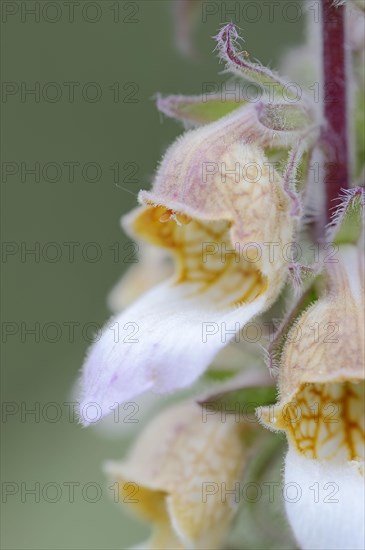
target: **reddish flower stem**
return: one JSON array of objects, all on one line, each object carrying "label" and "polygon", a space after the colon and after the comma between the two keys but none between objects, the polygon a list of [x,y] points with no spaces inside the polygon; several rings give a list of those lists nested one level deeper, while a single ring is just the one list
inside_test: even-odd
[{"label": "reddish flower stem", "polygon": [[323,49],[324,97],[324,114],[327,125],[323,133],[323,141],[325,145],[327,157],[324,180],[326,193],[326,221],[329,221],[333,208],[338,203],[333,200],[338,198],[341,190],[349,187],[348,129],[347,124],[347,97],[346,82],[347,84],[345,41],[345,6],[333,7],[333,0],[322,0]]}]

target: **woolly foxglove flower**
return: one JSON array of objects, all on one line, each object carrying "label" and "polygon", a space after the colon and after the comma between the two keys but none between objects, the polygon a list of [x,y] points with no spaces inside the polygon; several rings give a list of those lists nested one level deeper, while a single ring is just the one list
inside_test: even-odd
[{"label": "woolly foxglove flower", "polygon": [[[143,240],[168,251],[175,260],[176,269],[175,276],[148,291],[106,326],[102,336],[90,350],[83,372],[83,402],[97,402],[104,416],[120,403],[148,390],[164,393],[190,385],[199,377],[226,342],[221,333],[222,325],[235,333],[255,316],[269,307],[278,296],[287,276],[288,264],[282,251],[284,246],[293,241],[298,203],[295,193],[288,187],[285,179],[266,158],[263,147],[280,143],[284,138],[260,122],[256,106],[245,106],[217,121],[186,133],[171,146],[160,165],[152,190],[140,192],[139,199],[142,206],[124,218],[124,228],[135,240]],[[125,336],[124,327],[135,327],[135,333]]]},{"label": "woolly foxglove flower", "polygon": [[131,512],[152,524],[153,529],[151,538],[138,548],[151,549],[220,549],[238,506],[230,490],[240,480],[246,459],[244,444],[242,440],[243,426],[235,422],[234,415],[228,415],[224,423],[218,415],[208,416],[205,420],[200,406],[193,402],[186,402],[166,409],[151,422],[138,438],[126,459],[121,462],[108,462],[105,466],[106,473],[119,484],[119,502],[124,502]]},{"label": "woolly foxglove flower", "polygon": [[280,401],[276,406],[261,409],[261,419],[270,429],[286,431],[289,448],[285,463],[285,484],[298,486],[297,499],[286,499],[287,516],[300,546],[304,550],[340,549],[359,550],[363,548],[364,538],[363,524],[365,495],[364,490],[364,444],[365,440],[364,407],[364,253],[355,245],[343,244],[338,255],[338,263],[333,263],[328,271],[329,289],[327,293],[304,312],[289,332],[282,354],[279,378]]}]

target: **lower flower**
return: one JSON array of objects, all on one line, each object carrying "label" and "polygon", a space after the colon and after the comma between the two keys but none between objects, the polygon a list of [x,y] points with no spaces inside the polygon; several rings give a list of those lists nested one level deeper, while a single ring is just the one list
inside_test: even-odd
[{"label": "lower flower", "polygon": [[334,264],[329,272],[330,286],[328,294],[305,311],[290,331],[282,355],[279,387],[281,399],[277,405],[261,409],[261,419],[270,429],[286,431],[289,448],[285,464],[285,483],[298,484],[299,498],[286,501],[287,515],[295,535],[302,549],[315,550],[344,549],[359,550],[364,547],[364,454],[365,433],[364,410],[364,297],[362,284],[364,269],[362,253],[354,246],[342,246],[338,264]]},{"label": "lower flower", "polygon": [[202,414],[204,409],[194,402],[185,402],[174,406],[160,413],[140,435],[126,460],[119,462],[108,462],[105,466],[106,473],[119,483],[120,501],[127,503],[136,516],[151,523],[153,527],[152,537],[139,548],[162,549],[219,549],[226,536],[237,507],[234,496],[228,492],[240,480],[247,458],[243,441],[244,424],[235,422],[235,415],[227,415],[223,422],[219,415]]}]

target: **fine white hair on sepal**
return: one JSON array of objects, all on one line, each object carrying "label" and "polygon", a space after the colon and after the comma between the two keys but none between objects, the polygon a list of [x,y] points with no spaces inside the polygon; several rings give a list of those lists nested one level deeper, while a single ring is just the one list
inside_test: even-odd
[{"label": "fine white hair on sepal", "polygon": [[326,233],[327,241],[330,242],[335,238],[336,231],[340,226],[349,210],[354,207],[354,199],[358,199],[361,204],[362,211],[362,223],[364,227],[365,197],[365,191],[361,186],[349,189],[342,189],[341,194],[338,198],[339,204],[336,204],[333,208],[333,213],[330,221],[326,228]]}]

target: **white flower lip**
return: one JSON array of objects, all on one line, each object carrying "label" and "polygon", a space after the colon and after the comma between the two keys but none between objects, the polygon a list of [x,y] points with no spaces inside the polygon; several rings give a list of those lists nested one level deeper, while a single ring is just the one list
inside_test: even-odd
[{"label": "white flower lip", "polygon": [[290,448],[285,461],[285,484],[293,486],[299,491],[296,499],[285,499],[285,506],[287,515],[295,536],[302,550],[362,550],[364,546],[365,487],[364,483],[363,466],[355,462],[336,463],[330,462],[323,462],[304,457]]}]

